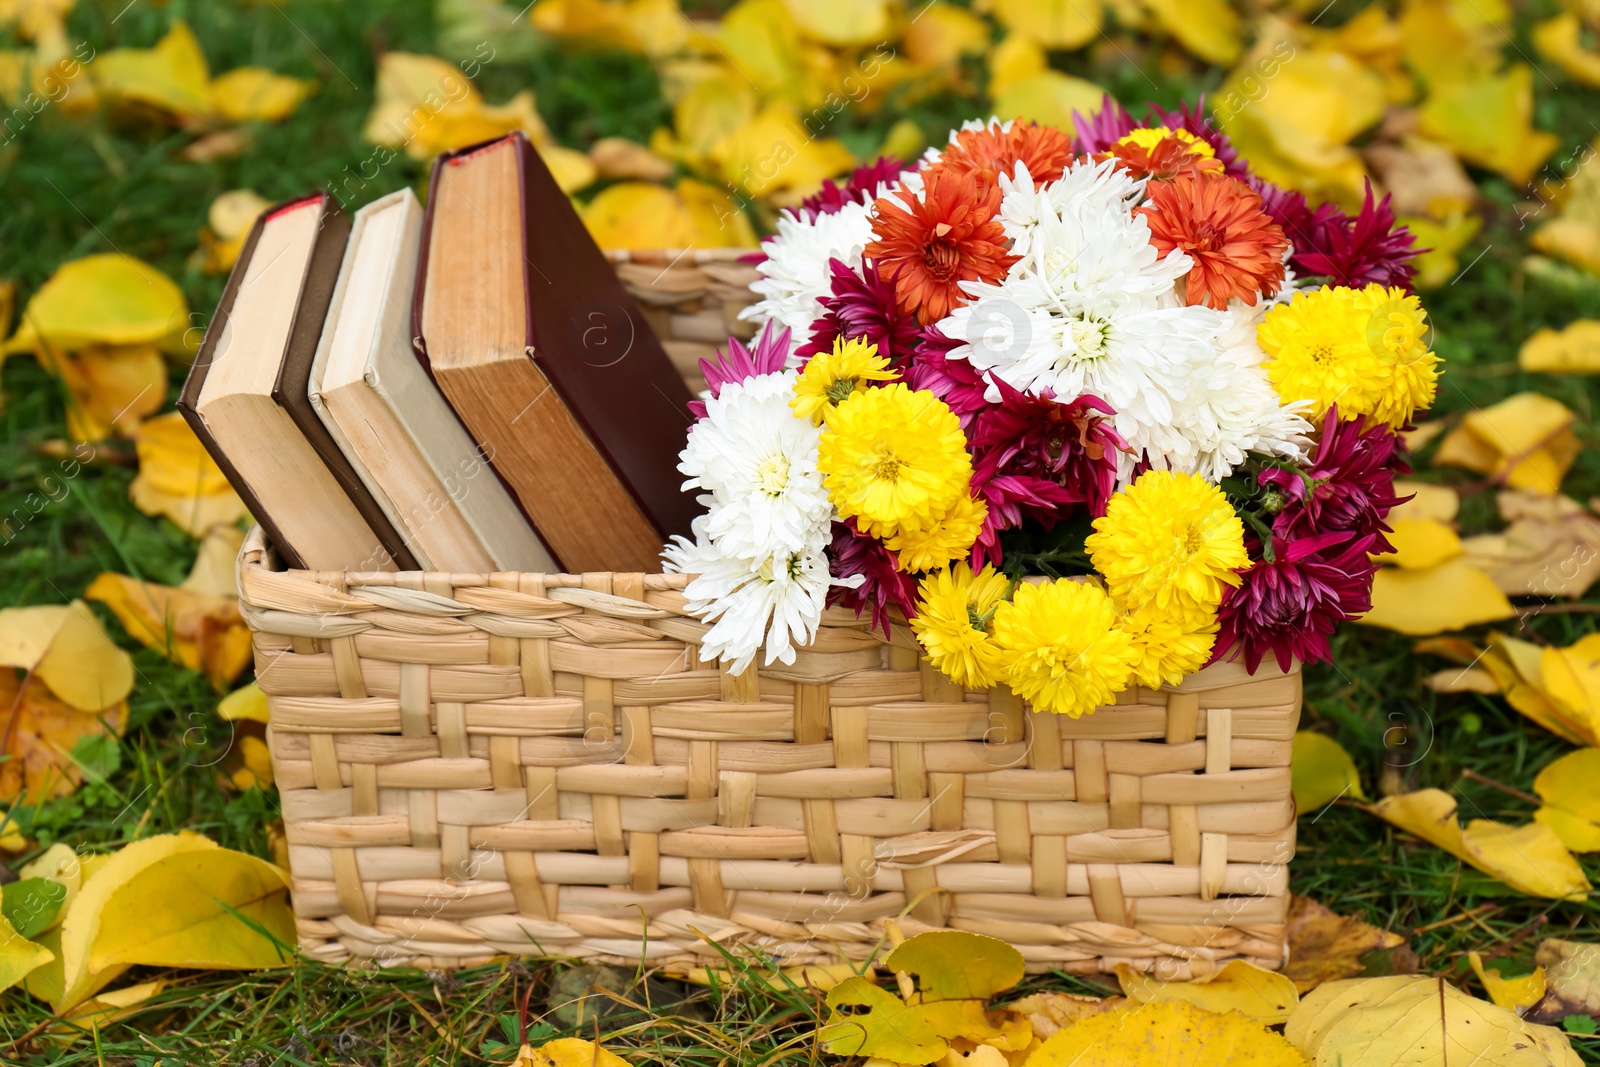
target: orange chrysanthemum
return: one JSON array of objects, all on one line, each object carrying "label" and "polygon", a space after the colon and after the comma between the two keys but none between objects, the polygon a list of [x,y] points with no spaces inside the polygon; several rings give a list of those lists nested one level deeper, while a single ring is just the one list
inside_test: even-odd
[{"label": "orange chrysanthemum", "polygon": [[1239,180],[1220,174],[1181,175],[1168,182],[1153,183],[1146,188],[1147,205],[1135,210],[1148,219],[1152,244],[1163,257],[1175,247],[1190,256],[1194,263],[1187,276],[1186,301],[1189,305],[1203,304],[1222,311],[1233,296],[1253,306],[1259,294],[1270,297],[1277,292],[1285,276],[1282,258],[1289,245],[1281,227],[1264,212],[1261,197]]},{"label": "orange chrysanthemum", "polygon": [[999,175],[1013,176],[1017,162],[1024,162],[1035,182],[1058,180],[1075,157],[1070,138],[1060,129],[1018,119],[1004,133],[994,123],[982,129],[960,131],[945,149],[939,162],[932,169],[945,168],[979,175],[983,187],[994,186]]},{"label": "orange chrysanthemum", "polygon": [[1112,158],[1135,178],[1148,178],[1154,181],[1167,181],[1182,175],[1197,176],[1203,173],[1223,173],[1224,166],[1207,143],[1184,130],[1173,130],[1162,127],[1154,129],[1138,129],[1111,145],[1098,159]]},{"label": "orange chrysanthemum", "polygon": [[900,311],[916,315],[923,324],[935,322],[968,299],[958,285],[963,281],[998,282],[1019,257],[1010,254],[1002,225],[995,217],[1001,198],[997,185],[981,183],[977,173],[931,168],[926,172],[923,198],[903,188],[893,196],[877,200],[873,229],[876,239],[866,246],[864,256],[877,261],[880,278],[893,283]]}]

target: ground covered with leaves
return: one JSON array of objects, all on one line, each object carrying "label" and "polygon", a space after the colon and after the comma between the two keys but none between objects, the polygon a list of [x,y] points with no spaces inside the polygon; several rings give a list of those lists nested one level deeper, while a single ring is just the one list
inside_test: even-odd
[{"label": "ground covered with leaves", "polygon": [[[781,206],[878,153],[913,156],[964,118],[995,113],[1067,125],[1108,91],[1130,106],[1198,99],[1266,178],[1355,208],[1370,176],[1425,248],[1418,283],[1446,369],[1437,403],[1413,435],[1416,498],[1395,515],[1397,555],[1379,576],[1373,617],[1336,637],[1334,664],[1308,668],[1296,784],[1300,808],[1292,984],[1307,1006],[1325,981],[1381,978],[1386,997],[1436,996],[1447,1029],[1492,1010],[1561,1027],[1584,1062],[1600,1062],[1593,857],[1600,848],[1600,595],[1600,452],[1596,451],[1600,318],[1600,62],[1593,5],[1440,0],[1313,3],[936,3],[618,0],[219,3],[0,0],[0,331],[6,335],[0,449],[0,856],[6,879],[0,994],[0,1063],[510,1063],[526,1043],[536,1063],[593,1063],[592,1039],[634,1063],[775,1064],[874,1053],[838,1030],[842,974],[773,975],[742,958],[695,983],[532,959],[439,974],[331,968],[294,959],[280,879],[281,831],[231,571],[243,509],[170,406],[249,224],[266,204],[326,186],[351,209],[406,185],[422,191],[434,154],[516,128],[527,132],[608,248],[753,246]],[[1073,1019],[1118,1011],[1154,1032],[1172,1026],[1170,1000],[1214,1012],[1206,993],[1167,994],[1131,976],[1016,976],[925,1015],[978,1011],[984,1023],[936,1033],[906,1062],[1075,1063],[1065,1037],[1045,1059],[1027,1059]],[[1381,1025],[1319,1014],[1300,1031],[1282,1003],[1256,1003],[1226,1040],[1317,1043]],[[228,899],[183,896],[196,871]],[[1473,995],[1446,1006],[1443,979]]]}]

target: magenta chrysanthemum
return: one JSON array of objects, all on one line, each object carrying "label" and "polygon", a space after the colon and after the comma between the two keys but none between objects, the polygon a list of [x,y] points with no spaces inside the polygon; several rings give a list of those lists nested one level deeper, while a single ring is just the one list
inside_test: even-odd
[{"label": "magenta chrysanthemum", "polygon": [[[730,337],[726,352],[718,351],[715,360],[700,359],[699,365],[712,397],[719,396],[724,385],[783,370],[789,354],[791,332],[787,327],[775,333],[773,324],[769,322],[757,338],[753,349],[747,347],[736,338]],[[697,399],[690,402],[689,409],[696,418],[705,418],[706,412],[704,400]]]},{"label": "magenta chrysanthemum", "polygon": [[1139,125],[1125,108],[1109,94],[1104,94],[1100,108],[1088,117],[1079,112],[1073,112],[1073,124],[1075,132],[1074,145],[1076,151],[1086,155],[1104,152]]},{"label": "magenta chrysanthemum", "polygon": [[1068,402],[1056,400],[1047,388],[1037,394],[1020,392],[1003,381],[996,381],[1001,400],[979,412],[967,434],[974,457],[974,481],[980,483],[1002,475],[1029,476],[1054,483],[1070,492],[1069,503],[1084,505],[1092,515],[1101,515],[1115,487],[1118,451],[1125,451],[1128,445],[1107,420],[1115,411],[1099,397],[1085,395]]},{"label": "magenta chrysanthemum", "polygon": [[1375,544],[1375,535],[1358,537],[1347,530],[1288,541],[1274,536],[1272,544],[1273,559],[1258,558],[1259,546],[1252,553],[1253,565],[1242,573],[1242,584],[1228,591],[1219,610],[1219,629],[1211,662],[1242,657],[1247,670],[1253,674],[1269,651],[1285,672],[1296,658],[1304,663],[1327,662],[1331,657],[1330,636],[1342,622],[1356,618],[1371,609],[1370,590],[1375,566],[1367,556]]},{"label": "magenta chrysanthemum", "polygon": [[832,351],[837,340],[862,339],[877,347],[877,354],[896,364],[908,358],[918,338],[918,327],[914,317],[898,310],[894,279],[882,277],[872,261],[865,261],[860,273],[835,257],[829,261],[831,295],[820,297],[819,302],[826,310],[824,315],[813,322],[810,340],[795,352],[801,358]]},{"label": "magenta chrysanthemum", "polygon": [[1362,419],[1341,421],[1335,405],[1325,418],[1318,446],[1305,466],[1296,471],[1273,467],[1257,474],[1257,481],[1273,488],[1289,502],[1273,521],[1273,531],[1279,536],[1291,540],[1329,532],[1350,531],[1359,537],[1374,536],[1374,552],[1393,550],[1385,535],[1391,530],[1384,520],[1391,509],[1403,499],[1394,495],[1394,477],[1410,470],[1400,438],[1383,425],[1364,428]]},{"label": "magenta chrysanthemum", "polygon": [[851,522],[834,521],[832,540],[826,550],[830,573],[835,579],[862,576],[864,580],[854,588],[836,585],[828,593],[827,604],[853,609],[858,617],[867,609],[871,609],[873,627],[888,637],[890,633],[890,608],[898,608],[907,620],[915,615],[916,582],[913,576],[902,571],[896,554],[877,539],[860,533]]},{"label": "magenta chrysanthemum", "polygon": [[1299,235],[1279,219],[1295,248],[1290,263],[1299,275],[1325,276],[1330,284],[1358,289],[1374,283],[1410,289],[1415,270],[1413,259],[1419,251],[1409,228],[1397,225],[1388,194],[1377,202],[1369,180],[1361,211],[1352,219],[1335,204],[1325,204],[1317,210],[1308,223],[1301,224]]}]

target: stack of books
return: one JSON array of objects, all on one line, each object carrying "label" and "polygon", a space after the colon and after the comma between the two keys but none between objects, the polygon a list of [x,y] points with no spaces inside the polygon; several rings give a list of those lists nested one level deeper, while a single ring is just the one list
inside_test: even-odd
[{"label": "stack of books", "polygon": [[688,530],[698,506],[682,489],[676,461],[688,424],[688,391],[633,300],[526,138],[519,133],[442,156],[434,166],[426,212],[409,189],[383,197],[346,218],[325,192],[280,204],[258,219],[234,268],[178,405],[290,566],[322,571],[428,570],[467,573],[503,571],[654,571],[665,538]]}]

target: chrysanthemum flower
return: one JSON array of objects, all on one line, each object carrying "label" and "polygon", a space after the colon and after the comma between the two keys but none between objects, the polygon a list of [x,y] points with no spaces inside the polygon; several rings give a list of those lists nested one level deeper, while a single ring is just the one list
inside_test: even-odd
[{"label": "chrysanthemum flower", "polygon": [[880,276],[894,281],[900,309],[927,324],[934,322],[968,299],[960,287],[962,282],[1000,280],[1017,258],[1007,251],[1004,228],[994,216],[1000,204],[1000,188],[991,184],[982,192],[977,174],[934,168],[926,173],[923,193],[920,197],[906,189],[877,201],[872,227],[875,238],[865,248],[864,255],[877,261]]},{"label": "chrysanthemum flower", "polygon": [[1131,639],[1137,658],[1133,667],[1133,677],[1143,686],[1153,689],[1165,684],[1177,685],[1183,677],[1200,669],[1209,661],[1218,628],[1216,611],[1193,608],[1175,611],[1161,611],[1150,603],[1122,616],[1119,626]]},{"label": "chrysanthemum flower", "polygon": [[1220,489],[1199,476],[1152,469],[1110,499],[1104,515],[1093,522],[1094,532],[1085,540],[1094,566],[1106,581],[1113,596],[1134,609],[1149,602],[1166,611],[1176,604],[1205,608],[1217,606],[1227,588],[1241,582],[1237,571],[1250,565],[1245,549],[1243,524]]},{"label": "chrysanthemum flower", "polygon": [[[718,397],[725,385],[784,370],[790,350],[790,331],[787,327],[778,331],[770,321],[757,337],[753,348],[748,348],[736,338],[729,337],[726,352],[718,351],[714,360],[700,359],[699,365],[712,397]],[[706,416],[706,404],[704,399],[695,399],[688,404],[689,410],[698,419]]]},{"label": "chrysanthemum flower", "polygon": [[800,204],[801,213],[814,217],[837,212],[845,206],[862,202],[863,198],[875,199],[883,195],[883,187],[892,186],[910,166],[900,159],[885,156],[865,165],[855,168],[842,184],[827,178],[817,193],[803,199]]},{"label": "chrysanthemum flower", "polygon": [[1060,578],[1049,584],[1023,584],[1015,590],[1012,600],[999,605],[994,616],[993,639],[1007,656],[1005,679],[1015,693],[1032,703],[1035,709],[1077,717],[1114,701],[1115,694],[1126,688],[1137,656],[1130,636],[1117,626],[1117,613],[1109,595],[1093,584]]},{"label": "chrysanthemum flower", "polygon": [[969,433],[974,460],[974,480],[981,484],[1001,475],[1024,475],[1051,481],[1067,490],[1073,503],[1082,503],[1092,515],[1102,514],[1116,483],[1118,453],[1128,448],[1109,420],[1115,411],[1100,398],[1086,395],[1067,402],[1058,401],[1047,387],[1038,393],[1024,393],[999,380],[1000,402],[980,410]]},{"label": "chrysanthemum flower", "polygon": [[926,527],[945,515],[968,490],[973,469],[959,421],[949,407],[931,393],[911,390],[899,382],[857,393],[834,409],[821,436],[818,467],[824,474],[828,494],[843,519],[855,518],[860,529],[873,536],[890,537],[903,526],[915,529]]},{"label": "chrysanthemum flower", "polygon": [[1263,368],[1283,401],[1310,401],[1309,416],[1318,422],[1335,404],[1345,418],[1367,416],[1376,412],[1382,403],[1387,376],[1373,346],[1367,341],[1366,328],[1370,315],[1357,303],[1355,291],[1340,286],[1299,293],[1289,302],[1269,308],[1257,330],[1257,338],[1266,358]]},{"label": "chrysanthemum flower", "polygon": [[864,245],[874,237],[870,202],[845,203],[839,210],[817,216],[786,210],[779,214],[776,234],[762,243],[766,257],[755,267],[761,276],[749,286],[762,299],[740,311],[740,318],[760,322],[774,321],[803,335],[825,311],[819,300],[831,292],[830,262],[837,259],[851,269],[860,266]]},{"label": "chrysanthemum flower", "polygon": [[829,261],[831,295],[820,296],[818,303],[825,311],[812,323],[810,340],[795,352],[801,358],[830,351],[838,339],[862,339],[876,346],[879,352],[893,364],[907,359],[918,342],[919,327],[914,317],[899,310],[893,281],[880,276],[875,264],[868,260],[857,270],[837,259]]},{"label": "chrysanthemum flower", "polygon": [[1436,394],[1439,358],[1430,348],[1431,332],[1419,298],[1398,287],[1389,287],[1373,284],[1357,292],[1354,299],[1356,307],[1366,314],[1365,338],[1384,370],[1385,380],[1378,404],[1368,415],[1396,430],[1407,424],[1416,410],[1429,408]]},{"label": "chrysanthemum flower", "polygon": [[865,390],[873,382],[892,381],[898,374],[888,368],[888,360],[878,355],[876,346],[860,340],[841,340],[836,341],[832,351],[813,356],[805,365],[796,382],[792,404],[795,414],[816,424],[821,424],[832,409],[857,392]]},{"label": "chrysanthemum flower", "polygon": [[948,337],[936,326],[929,326],[924,330],[914,358],[906,374],[906,381],[913,389],[930,391],[946,403],[958,416],[965,428],[974,414],[988,407],[986,392],[991,386],[983,372],[968,359],[951,359],[946,355],[951,349],[966,345],[965,341]]},{"label": "chrysanthemum flower", "polygon": [[906,619],[916,615],[915,586],[913,578],[900,569],[896,556],[878,539],[861,533],[849,522],[833,522],[832,539],[827,549],[830,571],[835,583],[828,595],[827,603],[854,610],[858,618],[865,609],[872,609],[872,626],[888,638],[890,634],[890,609],[897,609]]},{"label": "chrysanthemum flower", "polygon": [[1374,535],[1373,551],[1391,551],[1385,517],[1402,500],[1394,494],[1395,475],[1410,472],[1400,438],[1384,426],[1364,427],[1361,420],[1343,421],[1335,405],[1325,416],[1316,449],[1305,464],[1296,470],[1270,468],[1257,473],[1258,482],[1275,490],[1288,502],[1273,520],[1273,532],[1289,541],[1327,532],[1352,531],[1359,537]]},{"label": "chrysanthemum flower", "polygon": [[1357,537],[1349,532],[1336,532],[1290,541],[1273,538],[1271,559],[1257,560],[1245,574],[1243,583],[1223,600],[1219,613],[1220,628],[1212,660],[1240,657],[1252,673],[1269,651],[1285,672],[1296,659],[1308,664],[1331,659],[1329,637],[1343,621],[1359,617],[1371,609],[1371,585],[1375,566],[1367,555],[1374,549],[1374,536]]},{"label": "chrysanthemum flower", "polygon": [[1235,296],[1254,307],[1258,296],[1274,296],[1284,280],[1283,256],[1289,244],[1281,228],[1264,213],[1260,197],[1241,181],[1218,174],[1183,175],[1147,186],[1148,204],[1136,210],[1149,220],[1151,241],[1162,256],[1177,248],[1194,261],[1186,277],[1186,304],[1203,304],[1222,311]]},{"label": "chrysanthemum flower", "polygon": [[1298,274],[1327,277],[1330,284],[1358,288],[1370,284],[1410,287],[1415,271],[1416,242],[1408,227],[1397,225],[1388,196],[1377,201],[1369,180],[1361,210],[1352,219],[1335,204],[1324,204],[1297,229],[1284,226],[1295,246],[1291,264]]},{"label": "chrysanthemum flower", "polygon": [[993,188],[1000,176],[1013,177],[1017,163],[1024,163],[1037,180],[1051,180],[1059,176],[1075,157],[1070,138],[1058,128],[1018,119],[1009,124],[991,123],[981,128],[967,128],[956,132],[942,152],[939,161],[928,170],[945,169],[978,175],[981,191]]},{"label": "chrysanthemum flower", "polygon": [[922,527],[903,525],[884,543],[897,554],[901,570],[915,572],[943,568],[953,561],[967,558],[985,523],[987,507],[983,500],[963,493],[948,511],[932,523]]},{"label": "chrysanthemum flower", "polygon": [[1181,175],[1193,177],[1206,173],[1222,174],[1223,166],[1208,143],[1185,130],[1160,126],[1135,128],[1105,150],[1105,156],[1114,159],[1133,176],[1159,182],[1170,180]]},{"label": "chrysanthemum flower", "polygon": [[990,635],[994,614],[1010,590],[1010,581],[991,567],[984,567],[976,576],[964,562],[929,575],[920,582],[917,614],[911,623],[931,664],[959,685],[969,688],[986,688],[998,684],[1004,672],[1006,656]]}]

